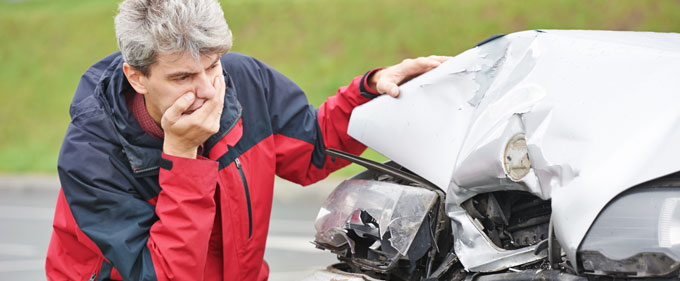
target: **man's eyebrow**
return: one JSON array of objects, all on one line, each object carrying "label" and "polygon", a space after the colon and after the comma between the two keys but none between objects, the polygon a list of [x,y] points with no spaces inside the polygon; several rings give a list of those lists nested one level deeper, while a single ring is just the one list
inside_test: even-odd
[{"label": "man's eyebrow", "polygon": [[171,73],[165,76],[170,79],[178,77],[186,76],[190,76],[196,74],[196,72],[192,72],[181,71],[177,72]]},{"label": "man's eyebrow", "polygon": [[[165,76],[170,79],[177,77],[186,76],[190,76],[195,74],[198,72],[192,72],[181,71],[177,72],[171,73]],[[207,69],[216,65],[220,58],[219,56],[205,69]]]}]

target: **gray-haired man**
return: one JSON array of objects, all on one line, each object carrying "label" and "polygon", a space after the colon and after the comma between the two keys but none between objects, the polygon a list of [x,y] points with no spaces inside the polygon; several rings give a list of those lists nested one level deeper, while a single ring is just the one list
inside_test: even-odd
[{"label": "gray-haired man", "polygon": [[276,70],[248,56],[228,52],[233,41],[218,1],[214,0],[129,0],[121,3],[115,25],[120,50],[96,63],[83,75],[71,105],[71,121],[61,149],[58,167],[62,188],[58,200],[46,267],[49,280],[265,280],[269,270],[263,259],[275,175],[302,184],[310,184],[349,163],[340,160],[333,162],[324,154],[327,147],[359,154],[366,148],[345,133],[352,108],[382,93],[397,96],[399,83],[439,65],[445,57],[418,58],[356,77],[316,110],[311,107],[299,87]]}]

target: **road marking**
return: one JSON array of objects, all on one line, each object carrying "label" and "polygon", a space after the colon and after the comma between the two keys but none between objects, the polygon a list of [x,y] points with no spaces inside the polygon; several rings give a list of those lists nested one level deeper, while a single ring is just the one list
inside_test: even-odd
[{"label": "road marking", "polygon": [[54,214],[55,210],[54,208],[40,207],[13,206],[12,206],[0,206],[0,219],[10,219],[33,220],[43,220],[52,221]]},{"label": "road marking", "polygon": [[0,256],[18,256],[29,257],[37,255],[37,250],[35,246],[23,244],[12,244],[2,243],[0,246]]},{"label": "road marking", "polygon": [[6,272],[27,271],[39,271],[44,270],[45,263],[45,259],[32,259],[30,260],[20,260],[4,261],[0,261],[0,272]]},{"label": "road marking", "polygon": [[322,253],[322,250],[316,249],[314,245],[310,242],[314,239],[312,237],[300,236],[268,236],[266,246],[269,249],[273,249],[291,251],[305,252],[314,253]]}]

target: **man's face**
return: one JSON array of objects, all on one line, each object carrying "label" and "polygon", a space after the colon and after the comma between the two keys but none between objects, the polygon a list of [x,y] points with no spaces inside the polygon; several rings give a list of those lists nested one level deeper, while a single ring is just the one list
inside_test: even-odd
[{"label": "man's face", "polygon": [[134,87],[138,92],[144,95],[147,109],[152,118],[159,124],[164,113],[177,99],[188,93],[194,93],[195,99],[193,103],[184,114],[189,114],[201,107],[205,101],[214,98],[217,93],[213,83],[218,76],[222,79],[222,69],[219,54],[207,55],[201,56],[199,62],[190,55],[186,54],[179,56],[176,54],[160,54],[157,59],[157,62],[151,65],[148,77],[140,74],[139,79],[139,83],[143,87]]}]

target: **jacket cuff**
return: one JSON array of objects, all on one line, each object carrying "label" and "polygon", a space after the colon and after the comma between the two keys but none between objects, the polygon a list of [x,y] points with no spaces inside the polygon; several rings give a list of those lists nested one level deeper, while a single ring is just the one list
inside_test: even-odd
[{"label": "jacket cuff", "polygon": [[382,68],[376,68],[374,69],[369,71],[361,78],[360,87],[360,94],[365,97],[371,99],[372,99],[379,96],[380,95],[379,93],[372,90],[368,86],[368,81],[371,77],[374,74],[378,71],[384,69]]},{"label": "jacket cuff", "polygon": [[217,181],[217,174],[219,166],[218,162],[211,160],[183,158],[162,153],[160,163],[159,183],[163,189],[181,182],[181,185],[189,185],[198,187],[201,186],[210,186],[214,187]]},{"label": "jacket cuff", "polygon": [[196,159],[174,156],[168,154],[162,153],[161,155],[161,159],[159,164],[160,168],[170,171],[174,168],[178,168],[182,170],[202,170],[208,168],[217,167],[219,164],[215,161],[202,156],[198,154]]}]

